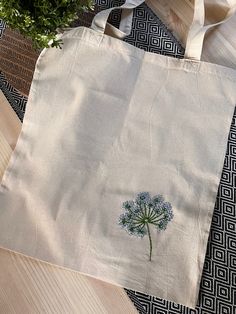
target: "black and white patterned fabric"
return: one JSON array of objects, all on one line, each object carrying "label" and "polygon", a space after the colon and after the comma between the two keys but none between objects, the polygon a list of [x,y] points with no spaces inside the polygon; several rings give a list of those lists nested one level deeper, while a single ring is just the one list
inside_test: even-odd
[{"label": "black and white patterned fabric", "polygon": [[2,36],[5,28],[6,27],[6,23],[4,21],[0,20],[0,40]]},{"label": "black and white patterned fabric", "polygon": [[[14,87],[9,84],[4,75],[1,71],[1,68],[0,70],[0,88],[3,93],[21,121],[22,123],[24,117],[25,109],[27,101],[27,97],[24,96],[19,93]],[[6,23],[4,21],[0,20],[0,40],[2,36],[6,27]]]},{"label": "black and white patterned fabric", "polygon": [[13,87],[9,84],[4,75],[0,70],[0,88],[10,104],[13,109],[14,110],[21,121],[22,123],[23,121],[23,119],[27,102],[27,97],[26,97],[22,95]]},{"label": "black and white patterned fabric", "polygon": [[[215,207],[205,261],[199,296],[198,304],[195,310],[164,300],[126,289],[127,294],[135,306],[138,312],[142,314],[236,314],[236,109],[235,111],[229,136],[225,161]],[[165,26],[144,3],[134,11],[132,30],[131,34],[123,40],[129,43],[144,50],[171,56],[183,59],[184,49]],[[121,3],[121,1],[111,0],[96,0],[99,9],[104,9]],[[112,24],[118,26],[121,13],[117,10],[111,14],[110,20]],[[24,109],[25,104],[21,107]]]},{"label": "black and white patterned fabric", "polygon": [[[134,9],[131,34],[123,40],[133,45],[146,51],[182,58],[184,53],[184,49],[174,36],[146,4],[145,3]],[[100,11],[112,6],[117,6],[125,2],[117,0],[115,1],[103,0],[96,0],[97,5]],[[121,14],[121,10],[114,10],[110,15],[109,22],[111,22],[114,26],[119,27],[119,23]]]}]

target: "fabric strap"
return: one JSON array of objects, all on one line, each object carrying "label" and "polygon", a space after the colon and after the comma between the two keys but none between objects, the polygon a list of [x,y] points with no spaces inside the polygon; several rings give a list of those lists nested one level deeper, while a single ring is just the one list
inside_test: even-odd
[{"label": "fabric strap", "polygon": [[[102,33],[107,33],[117,38],[122,39],[130,34],[132,25],[133,9],[137,7],[142,4],[146,0],[127,0],[123,5],[110,8],[102,11],[95,15],[90,28]],[[205,19],[205,9],[204,0],[195,0],[194,7],[194,14],[192,23],[190,27],[188,35],[186,44],[186,48],[184,57],[187,59],[200,60],[201,58],[203,43],[206,32],[211,28],[212,28],[228,21],[234,14],[236,10],[236,0],[228,0],[228,5],[229,9],[223,19],[219,22],[207,25],[204,25]],[[107,22],[109,15],[114,9],[123,9],[121,19],[119,30]]]},{"label": "fabric strap", "polygon": [[187,59],[200,60],[201,58],[203,43],[205,35],[208,30],[225,22],[229,20],[234,14],[236,10],[236,0],[227,3],[229,8],[226,14],[222,20],[216,23],[211,24],[207,25],[204,25],[205,19],[205,11],[204,0],[195,0],[194,13],[192,24],[190,27],[187,39],[185,53],[185,58]]},{"label": "fabric strap", "polygon": [[[91,27],[93,29],[99,32],[104,33],[105,31],[117,38],[122,39],[130,34],[132,25],[133,11],[133,9],[137,7],[142,4],[146,0],[126,0],[124,4],[120,6],[113,7],[102,11],[96,14],[92,22]],[[119,29],[116,28],[112,25],[107,22],[109,16],[111,12],[116,9],[124,9],[122,12],[120,25]]]}]

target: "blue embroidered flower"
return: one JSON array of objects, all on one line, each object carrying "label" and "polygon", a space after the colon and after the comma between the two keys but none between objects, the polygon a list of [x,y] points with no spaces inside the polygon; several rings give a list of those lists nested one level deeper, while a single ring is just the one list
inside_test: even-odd
[{"label": "blue embroidered flower", "polygon": [[134,201],[125,201],[122,206],[122,208],[128,211],[132,211],[132,208],[133,210],[135,205]]},{"label": "blue embroidered flower", "polygon": [[165,230],[167,226],[167,221],[163,220],[164,221],[160,221],[158,224],[159,229],[161,230]]},{"label": "blue embroidered flower", "polygon": [[170,203],[164,201],[164,197],[161,195],[157,195],[152,198],[148,192],[140,192],[136,197],[134,201],[132,200],[124,202],[122,206],[125,212],[120,215],[119,218],[118,224],[131,235],[142,238],[147,234],[149,238],[150,249],[149,254],[149,259],[151,262],[152,250],[152,241],[151,234],[150,225],[152,225],[158,230],[165,230],[168,224],[173,218],[173,214],[172,207]]},{"label": "blue embroidered flower", "polygon": [[149,193],[147,192],[142,192],[138,194],[137,195],[135,200],[137,204],[144,204],[150,201],[151,198]]},{"label": "blue embroidered flower", "polygon": [[165,216],[167,221],[171,221],[171,220],[173,217],[172,207],[170,203],[168,202],[164,202],[166,203],[162,203],[164,204],[162,205],[165,212]]},{"label": "blue embroidered flower", "polygon": [[154,196],[152,199],[152,201],[156,204],[160,204],[164,202],[164,197],[163,196],[159,194],[159,195]]}]

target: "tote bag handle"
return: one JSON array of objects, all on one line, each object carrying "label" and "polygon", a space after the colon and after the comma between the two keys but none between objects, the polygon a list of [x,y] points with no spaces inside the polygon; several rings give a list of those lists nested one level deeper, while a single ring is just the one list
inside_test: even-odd
[{"label": "tote bag handle", "polygon": [[[130,34],[132,23],[133,9],[137,7],[142,4],[146,0],[127,0],[124,4],[120,6],[110,8],[102,11],[96,14],[91,24],[91,28],[99,32],[104,33],[106,29],[106,31],[113,36],[121,39]],[[204,25],[205,19],[205,9],[204,0],[194,0],[194,14],[192,23],[189,30],[186,45],[185,54],[184,56],[186,59],[199,60],[201,59],[202,50],[204,38],[206,33],[209,29],[219,25],[229,20],[234,14],[236,10],[236,0],[228,0],[234,3],[229,4],[229,9],[226,14],[224,18],[219,22],[207,25]],[[114,9],[123,9],[121,19],[120,25],[120,29],[116,28],[107,22],[109,15]]]},{"label": "tote bag handle", "polygon": [[[98,12],[93,19],[91,26],[91,28],[99,32],[104,33],[106,32],[117,38],[122,39],[130,34],[132,25],[133,11],[133,9],[137,7],[142,4],[146,0],[126,0],[124,4],[123,5],[114,7]],[[112,25],[107,22],[109,16],[111,12],[116,9],[123,9],[121,17],[120,25],[119,29],[116,28]]]},{"label": "tote bag handle", "polygon": [[234,14],[236,10],[236,1],[234,1],[234,3],[229,4],[229,8],[226,14],[222,20],[216,23],[211,24],[207,25],[204,25],[205,19],[205,11],[204,0],[195,0],[193,20],[189,30],[186,45],[185,53],[184,57],[187,59],[200,60],[201,58],[203,43],[206,32],[210,29],[223,23],[224,23],[230,19]]}]

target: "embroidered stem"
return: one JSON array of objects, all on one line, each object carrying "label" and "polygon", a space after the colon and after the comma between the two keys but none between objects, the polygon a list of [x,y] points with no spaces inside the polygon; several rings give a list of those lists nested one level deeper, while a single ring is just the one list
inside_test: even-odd
[{"label": "embroidered stem", "polygon": [[152,242],[150,230],[148,222],[146,225],[147,225],[148,236],[149,238],[150,248],[149,257],[149,261],[151,261],[152,253]]}]

